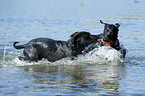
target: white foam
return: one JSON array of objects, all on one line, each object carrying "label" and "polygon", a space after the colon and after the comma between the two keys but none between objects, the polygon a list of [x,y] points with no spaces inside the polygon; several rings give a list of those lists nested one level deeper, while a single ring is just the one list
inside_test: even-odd
[{"label": "white foam", "polygon": [[16,66],[22,66],[33,65],[46,64],[50,63],[50,62],[44,59],[43,59],[40,61],[36,62],[32,62],[22,61],[17,58],[16,58],[12,61],[15,65]]},{"label": "white foam", "polygon": [[95,48],[95,49],[91,51],[87,54],[84,56],[80,55],[78,58],[78,61],[82,61],[86,63],[92,64],[96,63],[94,64],[106,64],[110,62],[113,64],[115,64],[115,65],[119,63],[117,62],[123,62],[123,59],[121,53],[114,49],[108,46],[102,46],[104,47]]}]

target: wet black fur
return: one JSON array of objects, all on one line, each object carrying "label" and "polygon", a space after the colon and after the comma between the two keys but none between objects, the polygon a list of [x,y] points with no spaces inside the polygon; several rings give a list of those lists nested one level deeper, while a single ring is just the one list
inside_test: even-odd
[{"label": "wet black fur", "polygon": [[33,39],[26,44],[22,45],[15,45],[20,42],[14,42],[13,47],[17,49],[24,49],[23,54],[24,54],[23,58],[21,55],[19,58],[20,60],[29,61],[29,62],[33,61],[37,61],[42,59],[43,58],[47,59],[48,61],[53,62],[65,57],[71,57],[79,55],[77,54],[82,54],[82,50],[84,50],[86,46],[87,46],[97,41],[98,36],[94,35],[92,35],[88,32],[76,32],[70,36],[71,38],[67,41],[60,41],[47,38],[39,38]]}]

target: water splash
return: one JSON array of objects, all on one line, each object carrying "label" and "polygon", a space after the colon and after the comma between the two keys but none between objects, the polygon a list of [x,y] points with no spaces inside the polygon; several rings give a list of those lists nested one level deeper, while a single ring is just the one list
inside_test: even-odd
[{"label": "water splash", "polygon": [[54,64],[85,64],[83,63],[88,64],[106,64],[117,65],[125,61],[123,60],[122,55],[119,51],[118,51],[114,49],[109,46],[101,46],[103,47],[96,48],[85,55],[79,55],[75,58],[73,59],[75,60],[71,60],[71,58],[64,58],[60,60],[53,63]]},{"label": "water splash", "polygon": [[6,47],[7,41],[8,37],[7,39],[8,35],[6,31],[5,33],[6,34],[5,38],[5,42],[3,54],[3,61],[5,61],[6,54],[7,50],[7,45]]},{"label": "water splash", "polygon": [[[95,49],[91,51],[85,55],[77,55],[79,56],[74,58],[76,59],[72,60],[70,59],[72,58],[66,57],[68,58],[64,58],[55,62],[50,62],[45,59],[42,60],[38,62],[32,62],[30,63],[26,61],[22,61],[18,59],[18,55],[23,55],[18,53],[13,53],[14,56],[15,54],[15,58],[11,60],[3,61],[1,66],[3,67],[14,66],[25,66],[32,65],[47,64],[57,65],[60,64],[58,65],[62,64],[71,65],[76,64],[80,65],[81,64],[108,64],[117,65],[121,63],[119,62],[123,62],[123,58],[121,57],[121,53],[114,49],[110,47],[102,46],[104,47],[100,47]],[[10,54],[9,56],[11,56]],[[12,55],[12,52],[11,53]]]},{"label": "water splash", "polygon": [[118,64],[118,62],[123,62],[123,59],[121,53],[114,49],[108,46],[109,47],[105,46],[102,46],[104,47],[95,48],[95,49],[91,51],[87,54],[84,56],[80,55],[78,58],[78,60],[86,63],[92,64],[96,63],[95,64],[97,63],[98,64],[105,64],[112,63],[114,65]]}]

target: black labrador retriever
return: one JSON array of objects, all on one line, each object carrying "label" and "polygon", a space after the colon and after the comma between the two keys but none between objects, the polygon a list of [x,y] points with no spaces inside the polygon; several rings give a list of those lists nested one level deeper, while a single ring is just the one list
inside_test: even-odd
[{"label": "black labrador retriever", "polygon": [[94,35],[92,35],[88,32],[83,32],[83,31],[81,32],[76,32],[70,36],[71,38],[67,41],[59,41],[47,38],[39,38],[33,39],[26,44],[22,45],[15,45],[20,42],[14,42],[13,47],[17,49],[23,49],[24,47],[23,55],[24,53],[24,57],[19,57],[20,60],[28,61],[28,62],[41,60],[43,58],[47,59],[48,61],[53,62],[65,57],[73,57],[79,55],[77,54],[82,54],[82,52],[85,48],[87,46],[97,41],[98,36]]},{"label": "black labrador retriever", "polygon": [[123,48],[121,46],[118,39],[118,33],[120,24],[118,23],[114,24],[116,25],[112,24],[104,23],[101,19],[100,22],[101,24],[105,24],[103,33],[96,36],[98,36],[97,42],[92,44],[85,48],[85,51],[84,49],[83,54],[85,54],[94,49],[94,48],[98,48],[100,46],[106,46],[104,45],[110,46],[118,51],[120,51],[123,57],[124,58],[125,58],[126,52],[127,51]]}]

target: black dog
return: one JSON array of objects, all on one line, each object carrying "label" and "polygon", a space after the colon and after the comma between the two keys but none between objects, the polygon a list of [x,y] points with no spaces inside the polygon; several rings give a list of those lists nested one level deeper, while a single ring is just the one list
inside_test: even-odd
[{"label": "black dog", "polygon": [[47,38],[39,38],[33,39],[26,44],[22,45],[15,45],[20,42],[15,42],[14,41],[13,47],[17,49],[23,49],[24,47],[23,55],[24,53],[24,57],[19,57],[20,60],[25,60],[30,62],[33,61],[37,61],[42,59],[43,58],[47,59],[48,61],[53,62],[62,58],[67,57],[71,57],[79,55],[77,54],[82,54],[82,52],[85,48],[87,46],[97,41],[98,36],[94,35],[92,35],[88,32],[76,32],[70,36],[72,37],[67,41],[59,41]]},{"label": "black dog", "polygon": [[118,29],[120,25],[119,23],[114,24],[116,25],[112,24],[104,23],[101,19],[100,22],[101,24],[105,24],[103,33],[98,35],[98,37],[97,42],[92,44],[85,48],[85,51],[84,49],[83,54],[85,54],[97,47],[106,45],[110,46],[115,49],[121,52],[122,55],[125,59],[126,51],[126,50],[122,48],[121,48],[118,38],[118,33],[119,29]]}]

